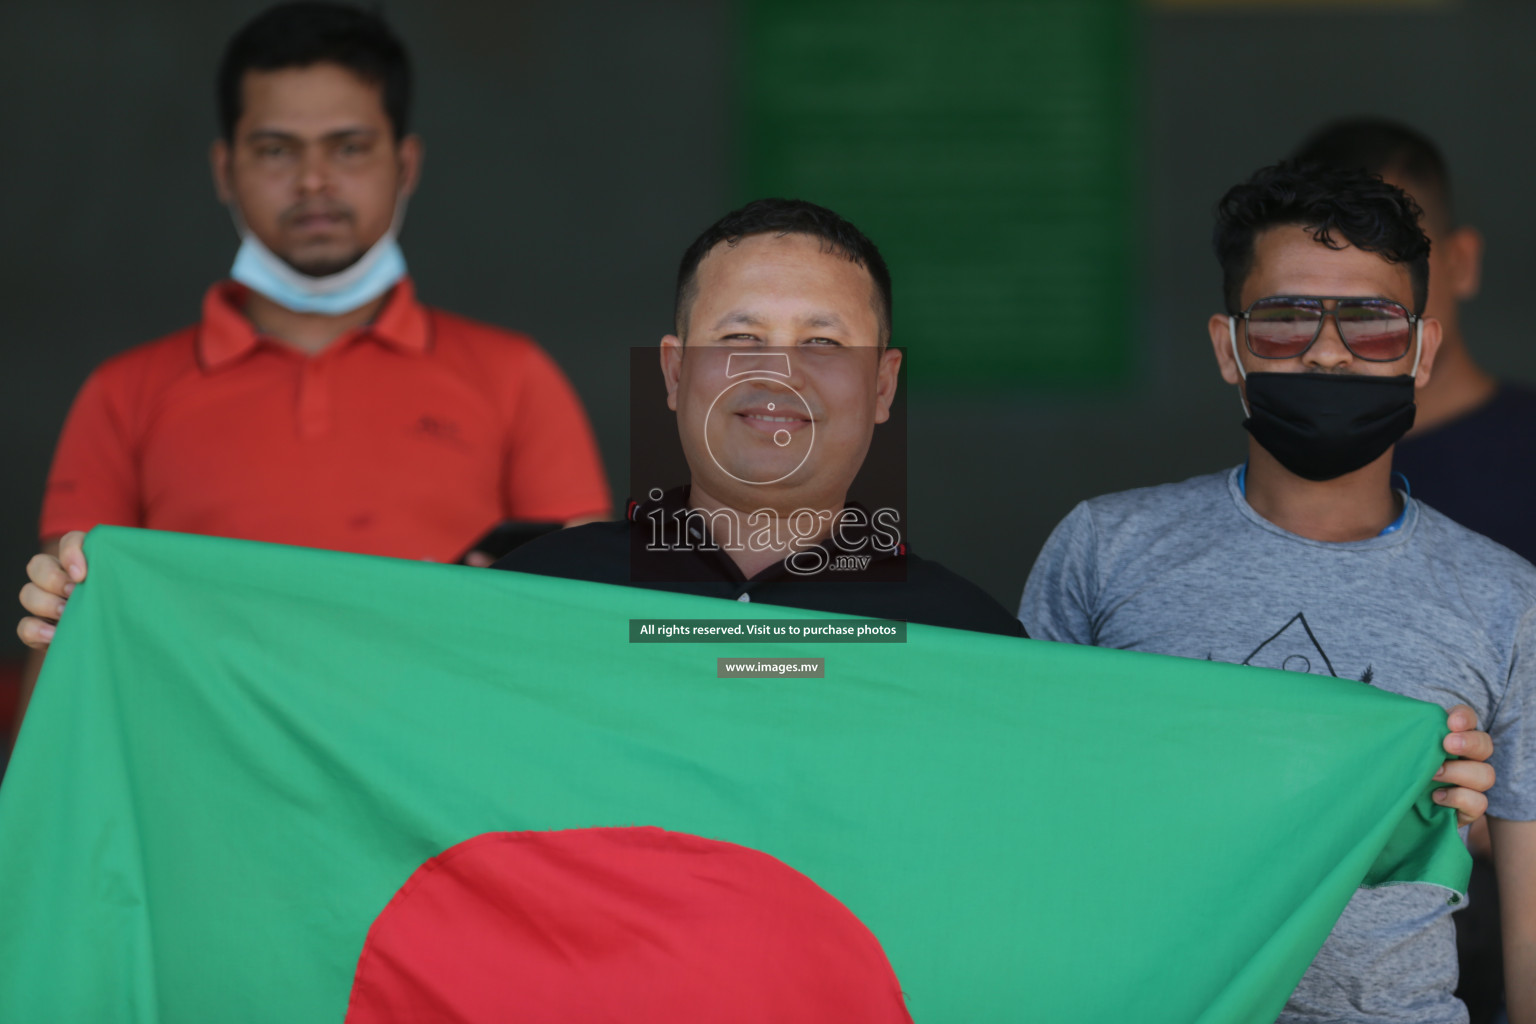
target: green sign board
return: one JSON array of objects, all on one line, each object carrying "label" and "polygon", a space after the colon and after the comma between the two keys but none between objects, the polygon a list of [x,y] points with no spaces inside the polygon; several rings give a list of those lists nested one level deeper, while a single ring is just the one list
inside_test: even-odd
[{"label": "green sign board", "polygon": [[886,255],[895,280],[895,340],[915,357],[914,383],[1020,386],[1097,383],[1125,376],[1132,362],[1129,305],[1134,238],[1132,105],[1135,9],[1129,0],[848,0],[747,0],[737,183],[741,199],[775,195],[809,199],[842,213],[872,237]]}]

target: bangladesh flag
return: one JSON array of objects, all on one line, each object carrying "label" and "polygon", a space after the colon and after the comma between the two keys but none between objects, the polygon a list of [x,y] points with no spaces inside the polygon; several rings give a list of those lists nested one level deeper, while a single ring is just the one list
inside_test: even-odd
[{"label": "bangladesh flag", "polygon": [[[1273,1018],[1357,885],[1416,880],[1461,889],[1469,866],[1450,813],[1428,799],[1445,723],[1441,709],[1329,678],[910,626],[905,643],[630,643],[629,618],[826,619],[820,614],[596,584],[152,532],[100,527],[87,540],[91,572],[65,616],[0,797],[0,1021],[44,1024],[595,1021],[1259,1021]],[[717,679],[720,656],[825,658],[825,678]]]}]

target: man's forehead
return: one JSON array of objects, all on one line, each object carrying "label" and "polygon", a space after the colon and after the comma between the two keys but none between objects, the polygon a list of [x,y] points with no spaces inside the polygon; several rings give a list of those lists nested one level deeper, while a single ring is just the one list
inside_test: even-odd
[{"label": "man's forehead", "polygon": [[791,265],[823,266],[830,260],[845,264],[868,277],[867,271],[830,242],[814,235],[797,232],[768,231],[720,241],[707,251],[700,261],[699,268],[701,272],[707,267],[737,267],[768,263]]},{"label": "man's forehead", "polygon": [[823,327],[833,316],[846,325],[850,319],[863,321],[865,305],[878,320],[876,284],[867,269],[816,236],[795,233],[787,234],[763,233],[716,244],[701,260],[695,275],[694,316],[705,310],[711,321],[735,314],[751,315],[761,319],[771,313],[780,316],[797,305],[810,304],[811,308],[794,310],[795,318],[821,318]]},{"label": "man's forehead", "polygon": [[1332,281],[1345,291],[1315,291],[1314,294],[1350,294],[1364,285],[1385,283],[1395,286],[1409,287],[1411,276],[1407,264],[1390,260],[1378,252],[1361,249],[1351,244],[1335,230],[1324,241],[1314,226],[1295,224],[1271,227],[1259,233],[1254,240],[1253,262],[1245,290],[1257,285],[1287,281],[1310,281],[1312,288],[1327,288]]},{"label": "man's forehead", "polygon": [[266,70],[254,69],[247,71],[242,79],[242,126],[246,132],[268,131],[292,134],[323,135],[350,130],[361,131],[374,130],[388,123],[381,84],[370,81],[339,65],[327,62],[307,66]]},{"label": "man's forehead", "polygon": [[[716,329],[733,326],[756,327],[765,327],[770,325],[775,318],[770,312],[759,308],[745,307],[728,310],[711,326]],[[794,322],[799,326],[815,328],[841,328],[847,326],[845,320],[836,311],[806,310],[797,312],[793,316]]]}]

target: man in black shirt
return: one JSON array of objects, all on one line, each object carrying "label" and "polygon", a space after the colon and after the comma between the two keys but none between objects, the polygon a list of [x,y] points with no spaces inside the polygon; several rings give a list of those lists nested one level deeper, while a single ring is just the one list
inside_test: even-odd
[{"label": "man in black shirt", "polygon": [[890,347],[891,291],[889,271],[874,244],[835,213],[807,202],[771,199],[752,203],[713,224],[685,253],[678,274],[675,334],[661,340],[660,368],[691,476],[690,485],[630,502],[625,522],[593,524],[553,533],[515,549],[496,568],[1018,636],[1025,635],[1018,619],[976,586],[935,563],[910,554],[891,518],[847,502],[848,491],[865,460],[876,425],[888,419],[903,353]]}]

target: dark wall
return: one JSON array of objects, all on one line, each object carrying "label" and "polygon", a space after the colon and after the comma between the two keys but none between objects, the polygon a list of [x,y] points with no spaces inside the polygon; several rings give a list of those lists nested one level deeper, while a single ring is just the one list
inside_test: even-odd
[{"label": "dark wall", "polygon": [[[1473,349],[1495,372],[1536,380],[1536,359],[1517,300],[1533,259],[1522,244],[1536,214],[1517,198],[1536,148],[1526,127],[1536,76],[1522,48],[1536,27],[1536,11],[1516,2],[1469,2],[1409,14],[1146,14],[1143,80],[1144,269],[1139,304],[1140,370],[1131,386],[1088,393],[913,400],[909,413],[912,537],[918,549],[975,578],[1011,605],[1049,528],[1083,496],[1179,478],[1235,462],[1243,450],[1239,403],[1216,375],[1203,325],[1220,300],[1207,240],[1211,206],[1225,187],[1286,150],[1321,118],[1372,111],[1410,119],[1442,142],[1453,167],[1463,215],[1489,238],[1485,294],[1466,314]],[[539,4],[391,2],[386,11],[413,48],[420,79],[416,123],[427,144],[426,174],[403,237],[413,272],[427,301],[535,334],[563,364],[587,401],[618,494],[627,481],[627,349],[655,341],[669,327],[671,278],[680,249],[729,202],[731,8],[705,0],[629,3],[604,0]],[[0,570],[20,586],[53,442],[75,388],[101,358],[192,321],[205,286],[226,270],[237,239],[207,180],[206,151],[214,133],[211,78],[222,39],[262,4],[175,0],[125,4],[78,2],[0,5],[3,173],[0,428],[8,443],[0,521]]]}]

